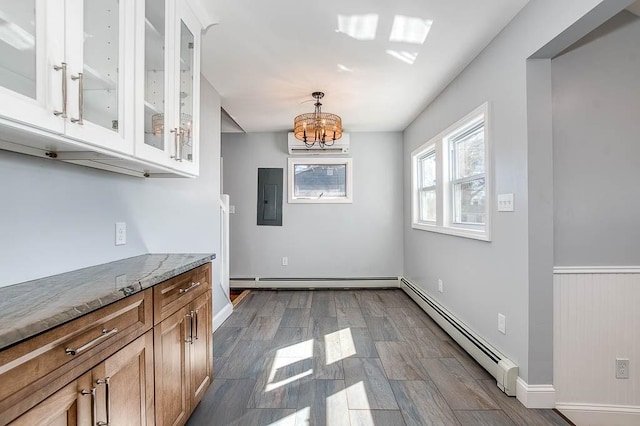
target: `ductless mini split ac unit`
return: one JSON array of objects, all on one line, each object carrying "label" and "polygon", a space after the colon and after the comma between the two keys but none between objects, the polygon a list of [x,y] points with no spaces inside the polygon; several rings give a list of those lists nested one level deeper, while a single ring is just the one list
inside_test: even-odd
[{"label": "ductless mini split ac unit", "polygon": [[[319,143],[315,143],[312,147],[307,147],[303,141],[296,139],[293,132],[288,132],[288,151],[290,155],[331,155],[350,154],[350,139],[348,133],[343,133],[341,138],[333,142],[332,146],[327,146],[321,147]],[[331,141],[328,142],[330,145]]]}]

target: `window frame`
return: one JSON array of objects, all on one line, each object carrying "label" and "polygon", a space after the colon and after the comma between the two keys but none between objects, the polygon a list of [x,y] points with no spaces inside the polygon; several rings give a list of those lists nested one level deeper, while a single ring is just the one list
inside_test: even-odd
[{"label": "window frame", "polygon": [[[411,225],[413,229],[428,231],[486,241],[491,241],[493,195],[492,178],[493,167],[491,149],[490,112],[488,101],[475,109],[434,137],[411,152],[411,213]],[[484,173],[458,178],[453,177],[455,170],[453,150],[456,137],[484,121]],[[454,189],[456,185],[476,180],[485,179],[485,221],[484,225],[469,223],[455,223]],[[420,221],[420,193],[422,188],[419,187],[420,169],[419,160],[432,151],[436,153],[436,222]]]},{"label": "window frame", "polygon": [[[330,157],[288,157],[288,173],[287,171],[288,180],[287,184],[288,190],[288,203],[297,204],[295,203],[308,204],[344,204],[353,202],[353,167],[352,158]],[[295,184],[295,178],[294,173],[296,165],[345,165],[345,197],[324,197],[318,198],[296,197],[294,194]]]},{"label": "window frame", "polygon": [[[437,221],[438,201],[438,197],[437,192],[438,188],[437,181],[438,183],[437,174],[437,156],[435,144],[432,144],[419,151],[415,157],[415,172],[416,200],[415,198],[416,208],[415,217],[417,222],[426,225],[435,225]],[[424,192],[434,192],[436,197],[436,221],[422,220],[420,219],[421,215],[421,194]],[[420,165],[423,159],[430,157],[433,155],[434,157],[436,168],[436,177],[434,185],[424,187],[418,184],[423,182],[423,171]]]}]

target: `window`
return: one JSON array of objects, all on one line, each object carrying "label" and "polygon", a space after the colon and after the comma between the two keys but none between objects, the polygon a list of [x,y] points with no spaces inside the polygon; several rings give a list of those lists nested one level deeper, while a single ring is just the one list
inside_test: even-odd
[{"label": "window", "polygon": [[422,155],[418,159],[419,166],[418,169],[419,175],[418,179],[419,185],[418,184],[419,221],[426,222],[436,223],[436,161],[435,148],[431,147]]},{"label": "window", "polygon": [[352,158],[288,158],[288,203],[352,203]]},{"label": "window", "polygon": [[450,234],[490,241],[490,204],[489,178],[490,174],[488,124],[488,105],[484,104],[425,144],[413,151],[412,156],[412,228]]}]

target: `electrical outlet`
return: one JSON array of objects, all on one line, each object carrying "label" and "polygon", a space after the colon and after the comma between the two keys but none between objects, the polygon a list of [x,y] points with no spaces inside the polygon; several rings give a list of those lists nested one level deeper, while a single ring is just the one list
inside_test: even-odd
[{"label": "electrical outlet", "polygon": [[629,359],[620,358],[616,358],[616,378],[619,379],[629,379]]},{"label": "electrical outlet", "polygon": [[502,314],[499,313],[498,316],[498,329],[501,333],[506,334],[506,317]]},{"label": "electrical outlet", "polygon": [[288,257],[282,257],[282,266],[288,266]]},{"label": "electrical outlet", "polygon": [[443,293],[443,283],[442,279],[438,279],[438,291],[441,293]]},{"label": "electrical outlet", "polygon": [[124,222],[116,222],[115,227],[115,245],[125,245],[126,243],[126,223]]},{"label": "electrical outlet", "polygon": [[514,212],[514,193],[508,193],[506,194],[498,194],[498,212]]}]

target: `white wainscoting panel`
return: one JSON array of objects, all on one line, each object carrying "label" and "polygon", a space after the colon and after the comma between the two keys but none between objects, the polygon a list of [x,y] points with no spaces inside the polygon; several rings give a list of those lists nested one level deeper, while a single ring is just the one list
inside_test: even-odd
[{"label": "white wainscoting panel", "polygon": [[[598,424],[628,424],[620,421],[620,415],[636,417],[640,425],[640,267],[635,272],[628,268],[610,269],[581,267],[577,268],[557,268],[554,272],[554,384],[556,391],[557,407],[571,419],[573,410],[583,413],[591,408],[598,413]],[[616,358],[626,358],[630,360],[629,379],[616,379]],[[579,424],[587,424],[580,418]]]}]

